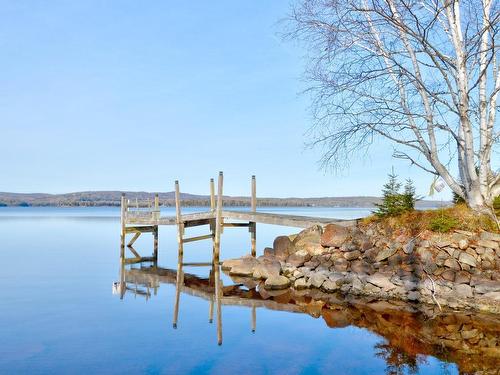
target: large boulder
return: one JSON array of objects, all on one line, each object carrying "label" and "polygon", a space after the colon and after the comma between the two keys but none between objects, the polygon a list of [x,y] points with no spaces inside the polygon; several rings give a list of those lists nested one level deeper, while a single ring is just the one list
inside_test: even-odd
[{"label": "large boulder", "polygon": [[236,259],[231,259],[227,260],[222,263],[222,270],[228,270],[230,275],[239,276],[253,276],[254,268],[259,262],[253,257],[249,255]]},{"label": "large boulder", "polygon": [[325,226],[323,234],[321,235],[320,244],[325,247],[340,247],[343,243],[349,239],[350,235],[349,231],[347,228],[334,224],[329,224]]},{"label": "large boulder", "polygon": [[318,225],[313,226],[303,230],[299,233],[297,235],[293,240],[293,244],[297,250],[299,250],[304,247],[305,244],[310,243],[314,243],[319,244],[323,231],[322,227]]},{"label": "large boulder", "polygon": [[322,255],[326,250],[326,249],[322,247],[319,243],[315,242],[305,242],[300,249],[305,251],[311,255],[312,256]]},{"label": "large boulder", "polygon": [[295,251],[295,247],[293,243],[288,236],[277,236],[273,243],[274,253],[277,258],[281,260],[285,260],[289,255],[294,253]]},{"label": "large boulder", "polygon": [[295,267],[301,267],[306,262],[310,260],[311,256],[307,251],[303,250],[300,250],[292,254],[287,258],[286,262]]},{"label": "large boulder", "polygon": [[272,276],[279,276],[281,269],[281,265],[279,261],[270,259],[262,259],[254,266],[253,273],[253,277],[256,279],[267,279]]}]

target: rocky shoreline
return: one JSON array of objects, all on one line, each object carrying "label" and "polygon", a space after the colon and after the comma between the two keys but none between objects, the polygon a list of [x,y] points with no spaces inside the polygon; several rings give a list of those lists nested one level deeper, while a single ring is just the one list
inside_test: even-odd
[{"label": "rocky shoreline", "polygon": [[222,263],[222,268],[232,276],[251,278],[268,291],[291,288],[295,290],[319,290],[327,294],[338,293],[344,296],[365,296],[379,300],[398,300],[458,309],[468,309],[500,314],[500,234],[487,232],[475,233],[457,230],[449,235],[425,231],[413,236],[403,229],[396,231],[379,223],[371,223],[352,228],[346,228],[332,224],[308,228],[295,235],[278,237],[274,240],[273,247],[264,249],[264,254],[256,258],[248,255],[240,258],[227,260]]}]

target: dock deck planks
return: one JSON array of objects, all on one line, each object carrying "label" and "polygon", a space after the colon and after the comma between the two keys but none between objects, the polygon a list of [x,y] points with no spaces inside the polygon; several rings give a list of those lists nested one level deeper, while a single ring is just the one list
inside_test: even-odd
[{"label": "dock deck planks", "polygon": [[[358,220],[342,220],[338,219],[281,214],[262,212],[242,211],[222,210],[221,215],[224,220],[236,220],[267,224],[304,228],[310,227],[315,225],[319,225],[323,226],[331,223],[343,226],[354,226]],[[139,215],[129,213],[126,219],[127,224],[139,226],[140,225],[148,226],[161,225],[177,225],[176,217],[172,216],[156,217],[152,213],[148,215],[144,211]],[[211,211],[201,212],[181,215],[181,222],[186,223],[193,221],[212,219],[216,219],[216,213]]]}]

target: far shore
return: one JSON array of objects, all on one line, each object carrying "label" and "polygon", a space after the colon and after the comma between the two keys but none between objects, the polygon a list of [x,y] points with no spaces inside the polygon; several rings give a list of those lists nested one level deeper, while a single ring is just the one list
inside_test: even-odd
[{"label": "far shore", "polygon": [[[120,206],[121,194],[125,194],[132,204],[137,204],[141,207],[148,207],[153,200],[155,193],[143,192],[101,191],[81,192],[61,194],[31,193],[16,193],[0,192],[0,207],[116,207]],[[369,196],[350,196],[344,197],[275,198],[271,197],[257,198],[259,207],[307,207],[330,208],[373,208],[381,201],[381,197]],[[210,205],[210,196],[182,193],[181,198],[183,206],[196,207],[206,207]],[[225,206],[239,207],[250,206],[250,197],[224,196],[224,202]],[[432,200],[421,200],[417,202],[417,209],[433,208],[450,205],[450,201]],[[174,192],[158,193],[161,207],[175,207]]]}]

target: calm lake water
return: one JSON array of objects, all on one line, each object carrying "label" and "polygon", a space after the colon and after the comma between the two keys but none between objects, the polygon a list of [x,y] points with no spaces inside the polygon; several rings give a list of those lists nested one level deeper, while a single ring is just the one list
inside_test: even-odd
[{"label": "calm lake water", "polygon": [[[314,374],[319,373],[352,374],[414,373],[431,374],[452,374],[474,370],[482,366],[495,371],[496,359],[483,354],[458,354],[448,350],[451,339],[460,344],[460,330],[474,328],[480,331],[479,344],[500,333],[496,319],[476,321],[474,317],[448,315],[432,319],[408,312],[388,312],[382,305],[326,307],[304,297],[304,301],[285,295],[259,296],[259,304],[245,305],[245,298],[251,297],[243,288],[244,298],[229,287],[223,291],[237,296],[232,304],[223,304],[219,314],[215,305],[213,322],[209,324],[210,294],[206,292],[211,267],[183,267],[187,286],[179,295],[177,329],[173,328],[176,293],[177,247],[174,227],[161,227],[159,235],[159,266],[163,273],[140,267],[121,269],[119,259],[119,208],[0,208],[0,244],[2,297],[0,301],[0,374],[147,373],[240,373]],[[221,243],[221,258],[226,259],[249,253],[250,237],[247,228],[225,228]],[[280,208],[267,211],[314,216],[353,218],[368,215],[368,209]],[[296,233],[297,229],[257,224],[257,255],[278,235]],[[184,262],[211,262],[211,241],[185,244]],[[152,253],[152,235],[144,234],[136,243],[135,249],[144,256]],[[435,346],[428,338],[442,334],[445,345]],[[112,283],[127,280],[123,297]],[[206,228],[189,228],[189,234],[206,234]],[[235,282],[221,273],[222,285],[227,287]],[[222,345],[218,345],[218,329],[222,325]],[[165,209],[164,215],[174,211]]]}]

